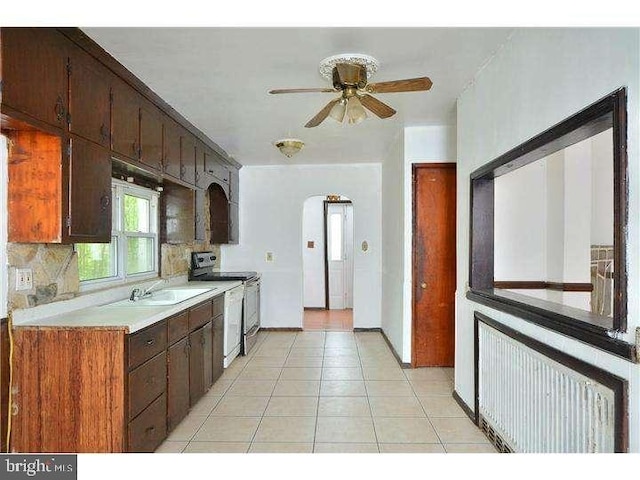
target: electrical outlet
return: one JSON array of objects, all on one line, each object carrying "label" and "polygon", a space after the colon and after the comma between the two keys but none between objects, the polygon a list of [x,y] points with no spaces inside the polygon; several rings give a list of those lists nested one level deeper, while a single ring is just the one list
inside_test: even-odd
[{"label": "electrical outlet", "polygon": [[30,290],[33,288],[32,269],[16,269],[16,290]]},{"label": "electrical outlet", "polygon": [[265,258],[267,262],[272,262],[274,261],[274,257],[272,252],[266,252],[266,256]]}]

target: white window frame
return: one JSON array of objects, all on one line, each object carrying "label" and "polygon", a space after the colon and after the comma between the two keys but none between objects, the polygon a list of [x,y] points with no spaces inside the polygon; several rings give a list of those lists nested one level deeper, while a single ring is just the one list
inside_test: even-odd
[{"label": "white window frame", "polygon": [[[115,237],[116,241],[116,252],[115,256],[116,262],[116,275],[111,277],[80,281],[80,292],[95,290],[159,277],[159,196],[159,192],[117,179],[112,179],[112,244]],[[153,258],[153,269],[149,271],[135,274],[126,274],[127,244],[127,238],[152,238],[154,251]],[[150,204],[150,216],[149,233],[124,232],[124,198],[127,194],[149,200]]]}]

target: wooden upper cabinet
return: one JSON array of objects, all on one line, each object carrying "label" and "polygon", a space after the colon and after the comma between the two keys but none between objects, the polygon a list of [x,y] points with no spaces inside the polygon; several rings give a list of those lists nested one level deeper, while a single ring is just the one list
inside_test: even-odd
[{"label": "wooden upper cabinet", "polygon": [[195,182],[196,158],[196,139],[192,134],[185,130],[184,129],[181,138],[181,173],[180,177],[183,181],[193,185]]},{"label": "wooden upper cabinet", "polygon": [[138,160],[140,152],[140,144],[139,140],[140,132],[140,104],[141,96],[131,87],[123,81],[117,80],[113,83],[112,94],[112,150],[118,154]]},{"label": "wooden upper cabinet", "polygon": [[229,185],[229,169],[227,165],[223,163],[216,153],[211,149],[209,149],[207,156],[205,160],[205,165],[206,171],[217,178],[222,184]]},{"label": "wooden upper cabinet", "polygon": [[79,47],[74,47],[70,49],[69,58],[68,81],[69,87],[69,128],[70,132],[92,141],[110,149],[111,136],[110,127],[111,121],[111,108],[110,101],[112,77],[110,71]]},{"label": "wooden upper cabinet", "polygon": [[152,168],[159,171],[163,171],[163,114],[158,108],[149,101],[141,99],[140,118],[140,161]]},{"label": "wooden upper cabinet", "polygon": [[71,137],[71,155],[69,161],[69,210],[67,224],[68,231],[67,236],[69,242],[107,243],[111,241],[112,222],[111,157],[109,150],[78,137]]},{"label": "wooden upper cabinet", "polygon": [[28,115],[36,119],[61,128],[66,125],[67,89],[67,49],[69,45],[55,30],[46,28],[7,28],[3,27],[1,31],[2,85],[2,104]]},{"label": "wooden upper cabinet", "polygon": [[210,230],[211,234],[210,243],[215,244],[224,244],[229,243],[229,205],[227,197],[221,185],[213,183],[208,187],[209,199],[209,210]]},{"label": "wooden upper cabinet", "polygon": [[164,145],[163,170],[165,174],[178,179],[180,178],[181,162],[181,137],[183,130],[176,122],[165,116],[164,127]]},{"label": "wooden upper cabinet", "polygon": [[207,181],[207,177],[205,169],[205,162],[208,148],[201,140],[196,140],[195,167],[195,185],[201,188],[206,188],[208,185]]}]

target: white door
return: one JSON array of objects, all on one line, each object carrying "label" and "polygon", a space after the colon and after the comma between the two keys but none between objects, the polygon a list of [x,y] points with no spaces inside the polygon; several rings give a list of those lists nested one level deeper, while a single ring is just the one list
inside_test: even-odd
[{"label": "white door", "polygon": [[329,309],[339,309],[352,308],[353,299],[352,290],[353,264],[352,260],[353,252],[353,235],[352,206],[348,204],[328,204],[327,213],[327,254],[329,289]]}]

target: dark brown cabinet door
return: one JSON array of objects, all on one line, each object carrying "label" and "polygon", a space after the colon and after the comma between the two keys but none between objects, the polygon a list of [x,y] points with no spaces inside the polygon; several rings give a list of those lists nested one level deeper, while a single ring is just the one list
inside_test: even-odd
[{"label": "dark brown cabinet door", "polygon": [[205,167],[207,172],[216,177],[221,184],[228,185],[229,181],[229,168],[227,167],[213,150],[209,149],[205,161]]},{"label": "dark brown cabinet door", "polygon": [[205,391],[204,358],[204,349],[205,339],[204,326],[192,332],[189,336],[190,351],[189,358],[189,389],[190,405],[192,406],[196,404],[198,400],[202,397]]},{"label": "dark brown cabinet door", "polygon": [[219,314],[213,321],[213,336],[212,343],[213,341],[212,356],[212,382],[216,382],[220,377],[224,370],[224,325],[223,316]]},{"label": "dark brown cabinet door", "polygon": [[234,203],[229,203],[229,225],[228,244],[239,244],[239,208],[238,204]]},{"label": "dark brown cabinet door", "polygon": [[162,171],[163,167],[163,114],[154,104],[142,99],[140,111],[140,161],[157,171]]},{"label": "dark brown cabinet door", "polygon": [[111,241],[112,220],[111,163],[111,156],[109,150],[78,137],[72,137],[69,162],[69,209],[67,223],[67,236],[69,241],[97,243],[107,243]]},{"label": "dark brown cabinet door", "polygon": [[167,423],[169,431],[173,430],[188,413],[190,402],[190,385],[189,387],[190,373],[189,350],[188,337],[184,338],[168,348],[167,387]]},{"label": "dark brown cabinet door", "polygon": [[164,128],[164,157],[163,161],[164,167],[164,173],[178,179],[180,178],[181,162],[180,158],[181,154],[181,137],[182,129],[176,122],[165,117]]},{"label": "dark brown cabinet door", "polygon": [[53,29],[45,28],[3,28],[1,32],[2,84],[2,103],[37,119],[62,128],[66,124],[67,92],[67,44],[62,36]]},{"label": "dark brown cabinet door", "polygon": [[203,361],[204,391],[208,390],[213,385],[213,325],[210,320],[203,328]]},{"label": "dark brown cabinet door", "polygon": [[208,147],[202,141],[198,140],[196,142],[195,165],[195,183],[197,187],[204,188],[208,186],[207,180],[207,176],[205,174],[205,160],[207,153],[206,154]]},{"label": "dark brown cabinet door", "polygon": [[111,79],[110,72],[91,56],[75,46],[70,52],[69,65],[69,110],[70,132],[99,144],[110,149],[110,109]]},{"label": "dark brown cabinet door", "polygon": [[196,138],[185,130],[183,133],[181,141],[181,173],[180,178],[184,181],[190,184],[195,184],[195,166],[196,162],[195,158],[196,152]]},{"label": "dark brown cabinet door", "polygon": [[140,96],[134,89],[122,81],[114,81],[112,100],[112,150],[117,153],[133,159],[138,159],[140,147],[139,137],[140,131]]}]

